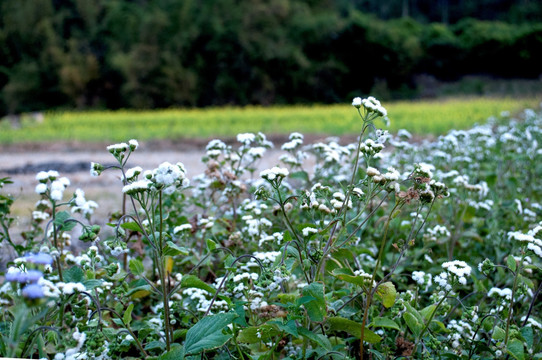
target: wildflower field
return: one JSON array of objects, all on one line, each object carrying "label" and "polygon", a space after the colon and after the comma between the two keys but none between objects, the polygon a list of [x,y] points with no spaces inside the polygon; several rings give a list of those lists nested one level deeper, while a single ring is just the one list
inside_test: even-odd
[{"label": "wildflower field", "polygon": [[[180,109],[141,111],[125,110],[111,111],[59,112],[46,112],[40,122],[29,116],[23,117],[16,127],[6,121],[0,122],[0,144],[6,144],[24,142],[48,142],[62,140],[74,140],[90,142],[103,141],[118,142],[132,137],[140,140],[198,138],[207,139],[214,136],[233,137],[239,133],[250,131],[278,134],[288,134],[295,131],[304,133],[333,135],[356,134],[359,130],[359,118],[342,105],[315,105],[313,106],[234,107],[199,109]],[[413,102],[393,102],[388,106],[390,113],[390,132],[395,132],[402,128],[408,128],[411,133],[423,135],[440,135],[452,129],[467,129],[476,123],[483,122],[487,117],[506,111],[514,113],[528,107],[536,106],[538,100],[527,98],[520,100],[509,98],[457,98],[445,100],[433,100]]]},{"label": "wildflower field", "polygon": [[[37,173],[34,191],[42,197],[31,214],[31,226],[22,233],[14,233],[9,178],[0,179],[0,246],[14,255],[4,271],[1,287],[0,356],[52,359],[484,359],[542,359],[542,300],[542,182],[542,112],[539,105],[514,114],[497,112],[485,122],[469,129],[453,130],[417,144],[412,143],[410,123],[428,124],[434,121],[423,116],[395,125],[393,110],[371,97],[356,99],[339,111],[358,128],[359,138],[354,144],[341,144],[334,140],[305,145],[303,134],[294,131],[284,144],[272,144],[264,134],[241,131],[234,146],[217,139],[210,141],[202,158],[207,170],[195,175],[180,162],[156,164],[155,170],[125,165],[140,145],[136,139],[107,146],[114,166],[91,162],[89,177],[116,171],[123,200],[107,222],[92,219],[98,204],[85,196],[84,189],[72,189],[68,178],[53,169]],[[256,170],[272,146],[284,151],[278,162],[263,171]],[[456,104],[451,111],[464,111]],[[335,125],[344,120],[335,116]]]}]

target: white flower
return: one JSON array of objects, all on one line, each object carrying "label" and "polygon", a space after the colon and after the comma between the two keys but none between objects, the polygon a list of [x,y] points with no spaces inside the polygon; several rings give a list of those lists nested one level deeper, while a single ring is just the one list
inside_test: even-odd
[{"label": "white flower", "polygon": [[36,180],[40,182],[46,182],[49,178],[48,172],[42,171],[41,171],[36,174]]},{"label": "white flower", "polygon": [[137,140],[133,139],[131,139],[130,141],[129,139],[128,145],[129,145],[131,150],[133,151],[137,149],[139,146],[139,144]]},{"label": "white flower", "polygon": [[48,188],[46,184],[44,183],[39,183],[35,188],[35,192],[38,194],[44,194],[46,193]]},{"label": "white flower", "polygon": [[139,192],[143,192],[147,190],[148,190],[151,181],[146,179],[143,180],[139,180],[123,187],[122,192],[128,194],[134,194]]},{"label": "white flower", "polygon": [[237,135],[237,141],[245,145],[249,145],[251,143],[255,140],[255,135],[252,133],[242,133]]},{"label": "white flower", "polygon": [[471,267],[464,262],[465,261],[453,260],[455,261],[446,262],[442,264],[443,265],[441,266],[449,272],[454,274],[459,277],[464,276],[469,276],[471,272]]},{"label": "white flower", "polygon": [[362,104],[362,101],[361,97],[355,97],[352,102],[352,106],[357,107],[355,108],[360,108]]},{"label": "white flower", "polygon": [[311,227],[306,227],[302,229],[302,233],[304,237],[308,237],[312,234],[314,234],[318,233],[318,229]]},{"label": "white flower", "polygon": [[380,172],[376,169],[372,167],[367,167],[367,175],[370,177],[372,177],[380,175]]},{"label": "white flower", "polygon": [[63,191],[59,190],[52,190],[50,194],[50,195],[51,200],[57,201],[61,201],[63,196]]},{"label": "white flower", "polygon": [[143,169],[139,166],[137,166],[126,170],[125,174],[127,180],[131,180],[143,172]]},{"label": "white flower", "polygon": [[188,224],[183,224],[178,226],[174,228],[173,232],[176,234],[180,232],[188,230],[192,230],[192,225],[187,223]]},{"label": "white flower", "polygon": [[269,181],[273,181],[277,178],[281,179],[288,176],[289,175],[289,171],[285,168],[273,167],[273,168],[265,170],[259,173],[261,177]]}]

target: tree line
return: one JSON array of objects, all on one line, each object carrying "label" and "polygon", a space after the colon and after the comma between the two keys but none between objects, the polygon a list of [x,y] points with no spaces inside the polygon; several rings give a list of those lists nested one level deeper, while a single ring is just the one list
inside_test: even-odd
[{"label": "tree line", "polygon": [[[64,107],[91,108],[150,108],[225,105],[308,103],[326,103],[344,101],[354,95],[366,94],[381,85],[397,97],[415,95],[417,74],[427,74],[441,80],[455,80],[466,74],[484,74],[500,77],[538,78],[542,72],[542,4],[538,1],[482,0],[478,9],[471,1],[397,0],[384,1],[366,0],[122,0],[0,0],[0,113],[14,113]],[[479,17],[463,18],[462,14]]]}]

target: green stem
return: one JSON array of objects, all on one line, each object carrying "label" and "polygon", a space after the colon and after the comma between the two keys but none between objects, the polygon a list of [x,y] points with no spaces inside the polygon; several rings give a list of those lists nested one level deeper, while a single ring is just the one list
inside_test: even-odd
[{"label": "green stem", "polygon": [[517,286],[518,278],[521,271],[521,267],[523,263],[524,257],[522,257],[521,261],[517,266],[516,272],[514,274],[514,280],[510,302],[509,312],[508,314],[505,333],[505,349],[507,345],[509,338],[509,333],[513,312],[514,298]]},{"label": "green stem", "polygon": [[[376,274],[379,268],[387,239],[387,234],[390,222],[395,211],[399,205],[397,202],[392,209],[386,223],[384,230],[384,234],[379,251],[378,256],[369,285],[372,289],[373,284],[375,280]],[[363,358],[364,348],[364,332],[366,321],[367,323],[369,309],[374,295],[378,287],[376,287],[367,293],[368,295],[366,301],[363,319],[362,321],[360,341],[360,358]]]},{"label": "green stem", "polygon": [[413,349],[412,354],[415,354],[416,352],[417,347],[423,336],[425,332],[428,328],[433,319],[436,314],[438,309],[447,297],[451,290],[448,290],[444,295],[437,305],[433,312],[432,312],[430,317],[426,323],[425,323],[423,328],[414,345]]}]

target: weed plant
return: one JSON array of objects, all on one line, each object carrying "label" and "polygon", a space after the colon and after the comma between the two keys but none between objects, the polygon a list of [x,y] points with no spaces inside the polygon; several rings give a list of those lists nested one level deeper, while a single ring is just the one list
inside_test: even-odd
[{"label": "weed plant", "polygon": [[[413,146],[405,129],[392,136],[384,129],[388,112],[375,98],[352,100],[360,131],[357,143],[342,145],[332,138],[320,143],[305,145],[302,133],[292,133],[276,166],[257,172],[257,165],[273,145],[262,133],[241,133],[236,147],[215,139],[206,146],[205,172],[189,179],[184,164],[162,163],[154,171],[125,165],[139,145],[135,139],[107,147],[117,165],[91,164],[91,176],[114,170],[119,175],[123,201],[106,224],[96,224],[91,215],[99,204],[87,199],[80,188],[67,197],[70,181],[54,170],[37,173],[35,191],[42,197],[32,214],[32,226],[21,235],[10,233],[12,196],[0,196],[1,246],[17,254],[6,268],[1,293],[0,352],[1,356],[54,359],[406,359],[534,359],[542,357],[540,309],[542,241],[542,160],[542,114],[527,109],[516,119],[504,114],[470,130],[454,130],[432,141]],[[0,187],[9,186],[9,179],[0,180]]]}]

